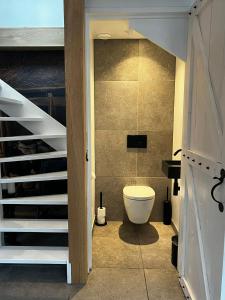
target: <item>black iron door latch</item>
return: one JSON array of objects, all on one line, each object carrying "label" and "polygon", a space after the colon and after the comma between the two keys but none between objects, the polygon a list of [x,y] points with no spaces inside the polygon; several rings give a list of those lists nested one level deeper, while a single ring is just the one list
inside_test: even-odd
[{"label": "black iron door latch", "polygon": [[219,180],[219,182],[213,186],[212,191],[211,189],[211,194],[212,198],[218,205],[219,211],[222,212],[224,211],[224,204],[221,202],[217,200],[216,199],[214,195],[214,192],[216,188],[222,184],[223,184],[225,177],[225,170],[223,169],[221,169],[220,174],[222,176],[218,177],[213,177],[213,179],[215,179]]}]

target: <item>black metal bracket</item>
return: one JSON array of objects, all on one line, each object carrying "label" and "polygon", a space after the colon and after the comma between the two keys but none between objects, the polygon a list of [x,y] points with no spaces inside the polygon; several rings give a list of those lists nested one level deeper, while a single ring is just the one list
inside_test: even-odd
[{"label": "black metal bracket", "polygon": [[88,154],[88,150],[86,150],[86,157],[85,158],[87,163],[89,161]]},{"label": "black metal bracket", "polygon": [[221,202],[215,199],[214,192],[216,188],[222,184],[223,184],[225,177],[225,170],[223,169],[221,169],[220,173],[221,177],[220,178],[218,177],[213,177],[213,179],[215,179],[219,180],[219,182],[213,186],[212,190],[211,191],[211,195],[213,200],[218,204],[219,210],[221,212],[225,211],[224,210],[224,204]]}]

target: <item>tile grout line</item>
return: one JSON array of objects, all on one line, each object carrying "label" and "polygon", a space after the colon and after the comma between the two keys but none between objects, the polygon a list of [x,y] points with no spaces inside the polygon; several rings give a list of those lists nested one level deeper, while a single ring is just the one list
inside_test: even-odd
[{"label": "tile grout line", "polygon": [[142,263],[143,269],[142,268],[144,277],[146,291],[147,297],[148,300],[150,300],[148,289],[147,285],[146,274],[145,276],[144,262],[143,260],[141,247],[140,238],[139,234],[137,232],[138,238],[139,247],[140,251],[140,255]]},{"label": "tile grout line", "polygon": [[150,300],[149,294],[148,290],[146,277],[145,273],[145,269],[143,269],[144,278],[145,282],[146,290],[148,300]]},{"label": "tile grout line", "polygon": [[[136,106],[136,133],[139,134],[138,129],[139,131],[139,110],[138,112],[139,107],[140,91],[140,40],[138,40],[138,81],[137,79],[138,85],[138,90]],[[138,177],[138,150],[136,153],[136,177]]]}]

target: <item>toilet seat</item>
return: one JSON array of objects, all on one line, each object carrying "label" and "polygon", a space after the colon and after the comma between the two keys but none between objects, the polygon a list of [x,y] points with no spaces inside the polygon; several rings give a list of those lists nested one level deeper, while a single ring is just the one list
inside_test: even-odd
[{"label": "toilet seat", "polygon": [[142,201],[153,200],[155,197],[155,193],[153,189],[151,187],[147,186],[126,186],[125,188],[124,186],[123,193],[124,197],[130,200]]}]

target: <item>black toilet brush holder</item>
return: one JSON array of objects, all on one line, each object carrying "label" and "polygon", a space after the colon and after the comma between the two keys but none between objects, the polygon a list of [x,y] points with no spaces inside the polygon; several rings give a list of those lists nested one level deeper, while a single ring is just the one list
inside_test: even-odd
[{"label": "black toilet brush holder", "polygon": [[163,221],[164,225],[169,225],[171,224],[172,212],[172,208],[171,201],[169,201],[169,190],[167,186],[167,199],[164,201],[163,206]]}]

